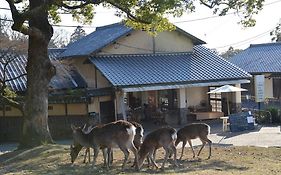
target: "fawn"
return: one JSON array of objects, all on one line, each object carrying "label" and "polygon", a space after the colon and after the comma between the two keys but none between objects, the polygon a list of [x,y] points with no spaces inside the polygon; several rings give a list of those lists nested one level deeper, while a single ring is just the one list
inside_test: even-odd
[{"label": "fawn", "polygon": [[182,150],[180,158],[181,161],[183,155],[185,144],[186,146],[186,142],[188,142],[190,146],[193,153],[193,158],[195,157],[195,153],[193,149],[191,140],[194,139],[198,138],[201,140],[202,144],[202,145],[197,155],[198,156],[199,156],[201,151],[207,142],[209,145],[209,154],[208,159],[210,159],[211,155],[211,147],[212,141],[207,138],[208,134],[210,134],[210,126],[204,123],[191,123],[193,124],[189,124],[182,128],[178,130],[177,135],[177,139],[175,143],[176,147],[179,143],[179,142],[183,142],[182,146]]},{"label": "fawn", "polygon": [[165,163],[167,160],[170,153],[173,152],[174,156],[174,162],[175,166],[177,166],[176,155],[176,151],[175,142],[177,137],[175,129],[167,126],[156,130],[148,134],[145,138],[143,143],[140,148],[139,153],[139,168],[141,168],[143,164],[145,157],[149,157],[148,158],[152,163],[154,167],[159,168],[159,167],[156,163],[153,156],[154,153],[158,148],[163,147],[165,151],[165,157],[161,167],[161,169],[164,169]]},{"label": "fawn", "polygon": [[[81,127],[70,126],[72,127],[74,140],[75,140],[81,145],[86,147],[90,147],[94,149],[94,157],[93,164],[95,164],[100,148],[103,150],[104,163],[108,169],[109,167],[109,157],[110,159],[109,153],[111,152],[111,148],[116,145],[121,149],[125,156],[122,167],[122,171],[124,169],[128,159],[129,153],[128,148],[134,153],[135,157],[135,161],[138,165],[137,150],[134,145],[133,142],[136,130],[135,126],[126,121],[120,120],[119,121],[113,122],[99,126],[95,127],[87,133],[83,132]],[[71,152],[71,156],[77,154],[78,156],[77,150],[80,150],[75,147],[72,147]],[[106,149],[108,150],[106,155]],[[136,167],[138,170],[138,166]]]}]

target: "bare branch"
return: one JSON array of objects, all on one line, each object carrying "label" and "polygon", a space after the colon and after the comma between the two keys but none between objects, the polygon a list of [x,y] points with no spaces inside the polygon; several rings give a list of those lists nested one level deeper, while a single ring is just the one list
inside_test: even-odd
[{"label": "bare branch", "polygon": [[12,81],[18,79],[18,78],[28,75],[25,73],[23,74],[22,74],[13,78],[7,79],[6,78],[6,82]]},{"label": "bare branch", "polygon": [[205,2],[207,1],[201,0],[200,1],[201,4],[206,6],[207,7],[211,9],[215,7],[215,6],[224,5],[230,6],[230,3],[225,2],[223,1],[215,0],[210,3]]}]

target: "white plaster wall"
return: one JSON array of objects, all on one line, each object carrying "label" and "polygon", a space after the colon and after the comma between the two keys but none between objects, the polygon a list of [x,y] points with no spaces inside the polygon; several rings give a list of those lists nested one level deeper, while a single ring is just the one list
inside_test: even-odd
[{"label": "white plaster wall", "polygon": [[94,65],[90,63],[84,63],[85,61],[88,62],[87,59],[87,58],[80,57],[82,58],[74,58],[72,59],[70,64],[76,68],[77,70],[87,83],[89,88],[96,88],[95,76],[95,72],[97,72],[97,88],[100,88],[109,87],[110,85],[109,81],[101,74],[99,70],[94,71],[96,69]]},{"label": "white plaster wall", "polygon": [[166,31],[168,32],[163,32],[159,34],[155,37],[155,42],[156,50],[158,50],[161,52],[189,52],[193,50],[193,43],[191,39],[189,38],[188,38],[179,32],[175,31],[170,32]]},{"label": "white plaster wall", "polygon": [[202,100],[206,100],[206,101],[208,100],[208,96],[207,91],[208,93],[208,87],[189,87],[191,88],[186,88],[186,94],[187,102],[187,106],[192,106],[199,105]]},{"label": "white plaster wall", "polygon": [[153,53],[153,39],[155,42],[155,51],[156,53],[165,52],[188,52],[193,50],[193,44],[191,39],[183,35],[177,31],[165,32],[160,33],[155,37],[152,36],[143,31],[133,31],[131,34],[120,39],[115,43],[111,44],[102,50],[99,54],[134,54],[149,53]]}]

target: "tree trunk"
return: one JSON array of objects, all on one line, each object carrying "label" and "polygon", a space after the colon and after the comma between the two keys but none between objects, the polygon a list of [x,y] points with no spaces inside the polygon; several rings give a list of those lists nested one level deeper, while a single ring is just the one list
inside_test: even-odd
[{"label": "tree trunk", "polygon": [[[33,15],[29,21],[29,25],[30,29],[32,29],[34,33],[29,35],[28,57],[27,68],[27,94],[25,103],[24,108],[24,116],[23,129],[22,136],[20,142],[20,148],[25,148],[32,147],[40,145],[44,143],[52,143],[53,141],[49,131],[48,122],[48,88],[50,80],[55,73],[55,70],[50,61],[48,57],[48,44],[50,40],[53,33],[52,27],[48,21],[48,11],[42,11],[38,13],[40,14]],[[30,0],[30,9],[34,8],[41,5],[45,0]]]}]

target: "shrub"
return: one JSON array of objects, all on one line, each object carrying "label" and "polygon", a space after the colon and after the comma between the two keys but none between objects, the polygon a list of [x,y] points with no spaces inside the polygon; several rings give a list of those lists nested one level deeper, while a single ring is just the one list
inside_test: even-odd
[{"label": "shrub", "polygon": [[254,113],[255,119],[256,117],[256,122],[259,124],[265,124],[270,123],[270,118],[271,118],[270,114],[266,111],[261,111],[263,110],[259,111],[258,111]]},{"label": "shrub", "polygon": [[280,116],[278,114],[278,108],[274,107],[270,107],[266,109],[271,113],[272,117],[272,123],[280,123],[281,121]]}]

